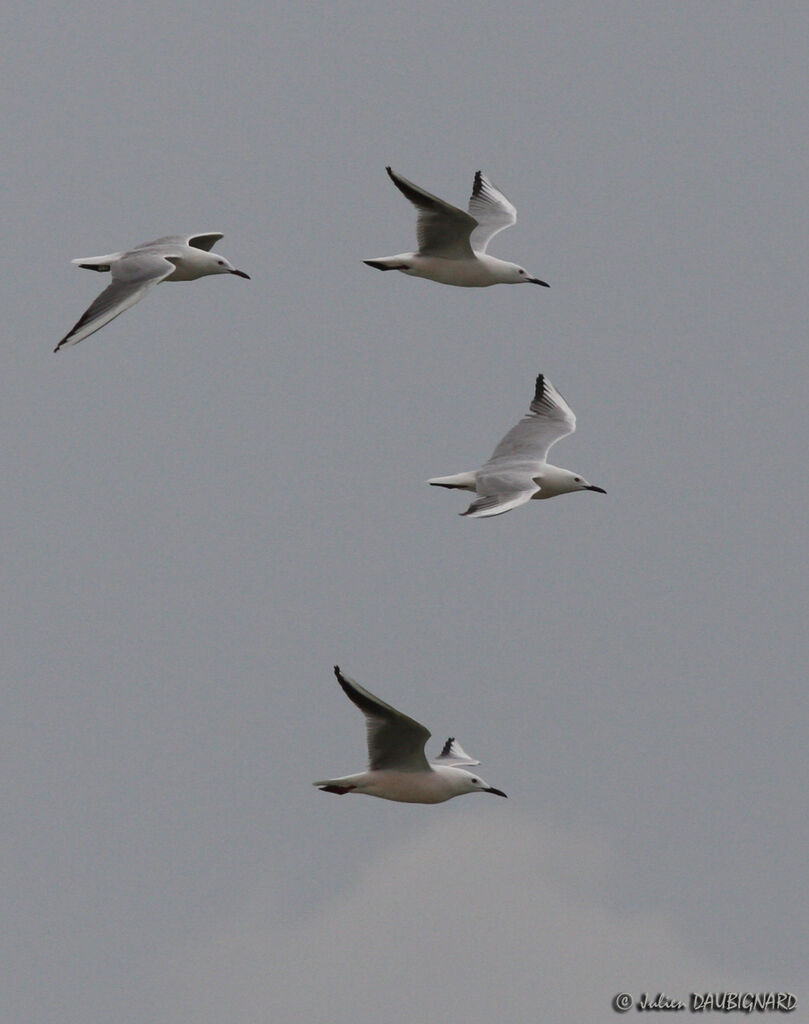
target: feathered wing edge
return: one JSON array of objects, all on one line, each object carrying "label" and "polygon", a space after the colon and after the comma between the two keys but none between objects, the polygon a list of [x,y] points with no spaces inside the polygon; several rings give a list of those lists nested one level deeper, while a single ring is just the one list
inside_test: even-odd
[{"label": "feathered wing edge", "polygon": [[447,766],[460,766],[465,765],[472,766],[479,765],[481,762],[470,757],[463,749],[454,737],[449,737],[445,743],[439,755],[433,760],[432,764],[441,764]]}]

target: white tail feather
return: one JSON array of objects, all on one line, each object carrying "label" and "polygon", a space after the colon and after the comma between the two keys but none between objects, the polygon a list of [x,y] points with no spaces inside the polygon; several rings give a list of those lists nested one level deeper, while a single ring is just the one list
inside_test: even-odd
[{"label": "white tail feather", "polygon": [[473,472],[464,472],[446,477],[432,478],[428,481],[430,485],[456,489],[465,489],[474,491],[476,488],[476,474]]}]

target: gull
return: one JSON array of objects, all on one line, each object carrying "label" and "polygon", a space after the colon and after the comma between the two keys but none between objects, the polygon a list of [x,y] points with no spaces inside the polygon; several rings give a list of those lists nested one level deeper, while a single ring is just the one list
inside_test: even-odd
[{"label": "gull", "polygon": [[588,490],[606,494],[604,489],[591,484],[575,473],[549,464],[546,460],[550,448],[560,439],[574,432],[576,425],[575,414],[547,377],[540,373],[536,379],[535,395],[527,415],[503,437],[487,463],[479,470],[430,479],[429,483],[434,486],[475,491],[480,496],[462,515],[480,518],[500,515],[533,499],[543,499],[574,491]]},{"label": "gull", "polygon": [[486,253],[487,246],[495,235],[516,222],[516,209],[479,169],[476,173],[468,213],[425,191],[387,167],[387,172],[393,182],[418,209],[417,228],[418,251],[363,261],[368,265],[382,271],[393,270],[445,284],[466,287],[484,287],[500,283],[519,283],[528,282],[548,287],[548,283],[531,276],[519,265],[495,258]]},{"label": "gull", "polygon": [[505,797],[505,793],[490,786],[477,776],[459,766],[474,766],[480,763],[467,755],[453,737],[447,740],[438,758],[430,764],[423,749],[431,734],[427,728],[379,699],[343,673],[337,665],[334,670],[338,681],[348,697],[366,716],[369,767],[367,771],[312,783],[323,791],[340,795],[352,792],[400,802],[434,804],[465,793],[486,792]]},{"label": "gull", "polygon": [[249,279],[249,274],[234,268],[228,260],[210,251],[215,243],[223,237],[222,233],[167,236],[137,246],[130,250],[96,257],[78,258],[71,261],[74,265],[99,272],[111,272],[112,283],[102,291],[64,338],[59,342],[54,351],[76,344],[98,330],[141,299],[155,285],[163,281],[190,281],[207,275],[228,273]]}]

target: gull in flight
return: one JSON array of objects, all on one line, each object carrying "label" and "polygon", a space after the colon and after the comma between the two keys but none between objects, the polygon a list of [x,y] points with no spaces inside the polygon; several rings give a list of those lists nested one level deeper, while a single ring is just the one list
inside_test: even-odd
[{"label": "gull in flight", "polygon": [[393,270],[445,284],[466,287],[484,287],[500,283],[519,283],[528,282],[548,287],[548,283],[531,276],[519,265],[495,258],[485,252],[493,236],[516,222],[516,209],[480,170],[476,172],[468,213],[425,191],[387,167],[387,172],[393,182],[418,209],[417,228],[418,251],[363,261],[368,265],[382,271]]},{"label": "gull in flight", "polygon": [[480,777],[459,767],[479,765],[479,761],[471,759],[453,737],[447,740],[440,755],[432,762],[428,762],[423,749],[431,734],[427,728],[382,701],[345,675],[335,666],[334,671],[338,681],[348,697],[366,716],[369,769],[363,772],[313,783],[323,791],[341,795],[352,792],[400,802],[429,804],[442,802],[464,793],[485,792],[505,797],[505,793],[488,785]]},{"label": "gull in flight", "polygon": [[131,250],[95,257],[73,259],[72,263],[82,268],[111,274],[112,282],[94,301],[70,331],[58,344],[54,350],[74,345],[95,332],[141,299],[155,285],[163,281],[187,281],[214,274],[232,274],[249,279],[249,274],[234,268],[227,259],[210,251],[217,241],[224,236],[220,233],[168,236],[137,246]]},{"label": "gull in flight", "polygon": [[588,490],[606,494],[604,489],[591,484],[571,471],[551,465],[546,460],[550,448],[560,439],[575,431],[576,416],[547,377],[540,373],[536,379],[535,395],[527,415],[503,437],[488,462],[479,470],[430,479],[430,485],[475,491],[479,496],[462,515],[481,518],[500,515],[533,499],[543,499],[574,491]]}]

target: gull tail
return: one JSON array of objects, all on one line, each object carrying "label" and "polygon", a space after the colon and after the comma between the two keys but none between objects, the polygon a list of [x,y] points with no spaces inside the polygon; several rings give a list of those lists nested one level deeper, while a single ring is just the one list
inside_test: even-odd
[{"label": "gull tail", "polygon": [[342,795],[351,792],[357,786],[341,784],[341,780],[324,780],[312,783],[317,787],[322,791]]},{"label": "gull tail", "polygon": [[93,270],[99,272],[109,272],[113,262],[120,258],[121,253],[115,253],[96,257],[80,258],[71,260],[72,264],[83,269]]},{"label": "gull tail", "polygon": [[476,474],[473,472],[464,472],[458,474],[436,478],[432,478],[427,482],[431,485],[454,489],[459,489],[476,490]]},{"label": "gull tail", "polygon": [[396,257],[388,257],[363,261],[366,265],[382,271],[407,269],[407,264],[403,263],[400,258]]}]

